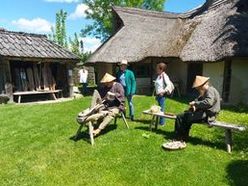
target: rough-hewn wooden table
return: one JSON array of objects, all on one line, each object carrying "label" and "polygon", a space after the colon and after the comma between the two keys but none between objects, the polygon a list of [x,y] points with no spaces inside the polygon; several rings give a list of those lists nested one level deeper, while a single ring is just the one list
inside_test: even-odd
[{"label": "rough-hewn wooden table", "polygon": [[13,94],[14,96],[18,96],[18,103],[21,103],[21,100],[22,96],[33,95],[49,94],[50,94],[55,101],[57,98],[55,94],[60,92],[63,90],[45,90],[43,91],[31,91],[15,92]]}]

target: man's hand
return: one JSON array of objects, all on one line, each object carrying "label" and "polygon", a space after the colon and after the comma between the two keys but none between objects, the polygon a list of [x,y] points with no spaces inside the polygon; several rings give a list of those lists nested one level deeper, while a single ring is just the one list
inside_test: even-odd
[{"label": "man's hand", "polygon": [[116,95],[115,93],[108,91],[107,94],[107,96],[106,96],[108,100],[114,100]]},{"label": "man's hand", "polygon": [[196,101],[193,101],[189,103],[190,107],[190,111],[191,109],[194,113],[196,111],[195,102]]},{"label": "man's hand", "polygon": [[195,101],[191,101],[189,104],[190,106],[194,106],[195,105]]}]

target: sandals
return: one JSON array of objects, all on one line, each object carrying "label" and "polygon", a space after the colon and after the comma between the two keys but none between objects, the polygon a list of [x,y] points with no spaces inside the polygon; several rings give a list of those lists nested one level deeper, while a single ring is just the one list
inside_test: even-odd
[{"label": "sandals", "polygon": [[186,144],[184,141],[172,141],[162,144],[162,147],[169,150],[177,150],[186,148],[187,145]]}]

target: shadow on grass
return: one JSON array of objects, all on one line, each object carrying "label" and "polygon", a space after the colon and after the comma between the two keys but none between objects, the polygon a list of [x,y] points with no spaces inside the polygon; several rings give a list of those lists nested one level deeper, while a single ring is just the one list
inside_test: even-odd
[{"label": "shadow on grass", "polygon": [[151,121],[152,120],[140,119],[135,119],[135,121],[133,121],[141,124],[150,125]]},{"label": "shadow on grass", "polygon": [[[226,151],[224,140],[223,142],[213,142],[201,139],[202,138],[194,137],[189,137],[188,141],[187,142],[193,145],[202,145],[207,146],[213,148],[222,149],[220,150]],[[153,129],[152,132],[153,132],[160,135],[164,135],[164,137],[166,140],[173,139],[175,137],[174,132],[166,131],[162,130],[158,128],[157,130]],[[151,131],[149,129],[149,127],[135,127],[135,129],[147,131]]]},{"label": "shadow on grass", "polygon": [[[86,130],[82,131],[76,138],[76,134],[70,137],[69,139],[74,141],[75,142],[80,141],[78,140],[83,140],[88,142],[89,144],[90,142],[90,138],[89,133],[87,128]],[[116,129],[117,127],[117,125],[113,124],[112,125],[108,125],[104,130],[102,130],[100,134],[94,137],[96,140],[96,138],[102,136],[100,135],[104,135],[109,132]],[[86,128],[88,127],[83,127],[83,129],[82,130]]]},{"label": "shadow on grass", "polygon": [[232,185],[243,186],[247,186],[248,184],[248,160],[236,160],[238,161],[233,161],[228,165],[226,169],[227,173],[227,179],[229,180],[229,184]]},{"label": "shadow on grass", "polygon": [[235,106],[233,105],[222,105],[222,109],[225,110],[232,112],[239,113],[248,113],[248,106],[246,105],[241,105],[243,104]]},{"label": "shadow on grass", "polygon": [[170,99],[180,103],[187,104],[191,101],[192,101],[192,98],[190,97],[174,97],[170,98]]}]

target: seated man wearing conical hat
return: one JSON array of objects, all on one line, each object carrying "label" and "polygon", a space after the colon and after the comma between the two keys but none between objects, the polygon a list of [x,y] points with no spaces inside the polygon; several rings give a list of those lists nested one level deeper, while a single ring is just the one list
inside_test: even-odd
[{"label": "seated man wearing conical hat", "polygon": [[220,110],[220,96],[217,90],[212,86],[210,86],[209,81],[209,77],[200,76],[196,76],[193,86],[199,93],[199,97],[197,98],[193,101],[189,103],[190,109],[182,114],[178,115],[177,116],[175,123],[175,137],[173,141],[166,143],[165,142],[162,146],[167,149],[173,150],[178,149],[182,149],[186,147],[186,143],[185,142],[188,138],[190,129],[193,123],[199,123],[206,122],[210,124],[215,120]]},{"label": "seated man wearing conical hat", "polygon": [[95,135],[99,134],[114,118],[120,111],[124,111],[125,107],[124,108],[125,99],[124,94],[124,90],[121,84],[114,81],[117,79],[113,76],[107,73],[106,73],[100,82],[103,84],[103,87],[99,89],[99,93],[101,97],[102,101],[103,99],[105,101],[103,103],[105,107],[103,111],[101,112],[104,112],[105,116],[97,129],[94,130],[93,133]]}]

